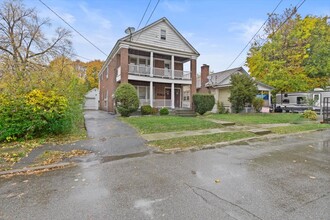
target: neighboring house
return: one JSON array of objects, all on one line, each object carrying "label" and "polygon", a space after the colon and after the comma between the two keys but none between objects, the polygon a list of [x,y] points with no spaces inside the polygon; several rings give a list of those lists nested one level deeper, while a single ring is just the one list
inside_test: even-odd
[{"label": "neighboring house", "polygon": [[[116,89],[120,83],[130,83],[136,88],[140,102],[140,106],[145,105],[151,105],[152,107],[185,108],[191,108],[192,94],[196,93],[196,60],[199,54],[194,48],[175,28],[165,17],[135,32],[130,28],[127,29],[127,33],[132,32],[126,36],[118,40],[104,64],[99,74],[100,104],[100,109],[111,112],[115,112],[115,105],[114,94]],[[183,67],[190,67],[188,70]]]},{"label": "neighboring house", "polygon": [[99,106],[99,89],[95,88],[91,90],[85,95],[85,99],[84,108],[86,110],[98,110]]},{"label": "neighboring house", "polygon": [[[197,80],[197,91],[201,93],[210,93],[214,95],[216,103],[218,102],[220,103],[222,102],[227,109],[231,112],[231,104],[228,99],[230,95],[231,80],[231,75],[239,73],[240,74],[245,74],[251,76],[241,67],[235,68],[215,73],[209,74],[209,66],[205,64],[201,68],[201,76]],[[271,90],[274,88],[261,82],[256,81],[259,92],[257,96],[263,98],[264,102],[264,107],[262,111],[265,112],[269,112],[269,108],[271,105]],[[217,106],[216,104],[212,111],[217,111]],[[248,111],[248,109],[245,110]]]}]

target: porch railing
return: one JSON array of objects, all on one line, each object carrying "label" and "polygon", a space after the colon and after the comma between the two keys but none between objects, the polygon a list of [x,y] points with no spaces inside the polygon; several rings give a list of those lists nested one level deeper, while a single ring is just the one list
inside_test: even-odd
[{"label": "porch railing", "polygon": [[[156,107],[160,108],[161,107],[166,107],[171,108],[171,100],[169,99],[154,99],[153,102],[153,106]],[[148,99],[140,99],[140,106],[145,105],[150,105],[150,100]]]},{"label": "porch railing", "polygon": [[172,76],[171,69],[167,69],[159,68],[154,67],[153,70],[153,74],[155,77],[168,78],[172,78]]},{"label": "porch railing", "polygon": [[129,74],[142,75],[146,76],[150,76],[150,67],[145,65],[141,65],[129,64],[129,71],[128,69]]},{"label": "porch railing", "polygon": [[[133,75],[146,76],[151,76],[150,66],[142,65],[129,64],[128,73]],[[172,70],[170,69],[162,68],[158,68],[154,67],[153,70],[153,77],[166,78],[171,79],[172,77]],[[191,79],[190,72],[191,71],[174,70],[174,78],[177,79],[182,79],[187,80]],[[117,71],[121,71],[119,67],[117,70]],[[117,76],[121,74],[119,73],[117,73]]]}]

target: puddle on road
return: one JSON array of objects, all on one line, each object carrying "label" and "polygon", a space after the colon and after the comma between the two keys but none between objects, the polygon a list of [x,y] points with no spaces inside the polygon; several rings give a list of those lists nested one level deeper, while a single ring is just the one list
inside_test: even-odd
[{"label": "puddle on road", "polygon": [[102,157],[101,162],[102,163],[103,163],[119,160],[128,158],[132,158],[143,157],[150,154],[150,152],[149,151],[145,151],[143,152],[135,153],[123,155],[116,155],[106,156]]}]

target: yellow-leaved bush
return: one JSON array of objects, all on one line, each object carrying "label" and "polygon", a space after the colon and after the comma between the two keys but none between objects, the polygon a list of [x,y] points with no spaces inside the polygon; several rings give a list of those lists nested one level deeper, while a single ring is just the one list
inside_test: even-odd
[{"label": "yellow-leaved bush", "polygon": [[0,95],[0,142],[5,140],[10,141],[15,140],[18,138],[30,138],[40,136],[44,134],[56,134],[61,133],[68,129],[65,118],[68,108],[68,102],[67,98],[57,94],[53,91],[43,91],[36,89],[24,95],[14,95],[4,94]]}]

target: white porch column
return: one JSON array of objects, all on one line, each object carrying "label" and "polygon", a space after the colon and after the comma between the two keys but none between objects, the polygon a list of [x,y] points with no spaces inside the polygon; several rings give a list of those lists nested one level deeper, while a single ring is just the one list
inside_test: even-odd
[{"label": "white porch column", "polygon": [[175,99],[175,94],[174,83],[172,83],[171,86],[171,108],[174,109],[175,107],[175,102],[174,97]]},{"label": "white porch column", "polygon": [[149,93],[150,99],[150,106],[153,107],[153,83],[154,82],[150,81],[150,95]]},{"label": "white porch column", "polygon": [[153,56],[153,52],[150,52],[150,77],[153,77],[153,65],[154,67],[153,61],[154,63]]},{"label": "white porch column", "polygon": [[272,99],[271,95],[271,91],[268,91],[269,101],[268,99],[269,103],[269,107],[271,107],[271,99]]},{"label": "white porch column", "polygon": [[174,79],[175,72],[174,69],[174,55],[172,55],[171,58],[171,67],[172,79]]}]

